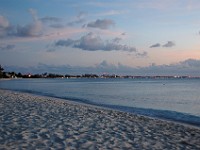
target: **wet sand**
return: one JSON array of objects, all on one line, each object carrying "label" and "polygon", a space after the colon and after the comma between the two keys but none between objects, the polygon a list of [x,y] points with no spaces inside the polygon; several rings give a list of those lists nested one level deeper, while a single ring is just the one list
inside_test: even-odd
[{"label": "wet sand", "polygon": [[0,149],[88,149],[139,149],[188,149],[200,149],[200,128],[190,126],[142,116],[111,110],[101,108],[77,103],[60,99],[41,96],[4,90],[0,90]]}]

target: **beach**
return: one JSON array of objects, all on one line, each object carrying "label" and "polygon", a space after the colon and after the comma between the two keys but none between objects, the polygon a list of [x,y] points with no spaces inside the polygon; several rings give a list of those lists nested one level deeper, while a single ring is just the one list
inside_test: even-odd
[{"label": "beach", "polygon": [[5,90],[0,90],[0,149],[139,149],[200,149],[200,128],[173,122],[128,113],[77,103],[61,99],[35,95]]}]

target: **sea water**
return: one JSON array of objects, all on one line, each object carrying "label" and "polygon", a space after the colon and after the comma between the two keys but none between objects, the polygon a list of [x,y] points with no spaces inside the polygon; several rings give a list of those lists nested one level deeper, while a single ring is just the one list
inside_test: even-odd
[{"label": "sea water", "polygon": [[2,80],[0,82],[0,88],[3,89],[15,90],[23,92],[27,92],[36,94],[41,95],[45,95],[53,97],[56,97],[73,101],[95,105],[119,110],[122,111],[155,117],[176,121],[187,123],[195,125],[200,126],[200,79],[100,79],[102,78],[92,79],[83,78],[77,79],[67,79],[24,79]]}]

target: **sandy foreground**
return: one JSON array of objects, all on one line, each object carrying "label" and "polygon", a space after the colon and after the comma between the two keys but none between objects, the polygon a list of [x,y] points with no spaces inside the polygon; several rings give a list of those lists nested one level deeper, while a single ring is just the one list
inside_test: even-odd
[{"label": "sandy foreground", "polygon": [[0,149],[72,149],[148,149],[200,149],[200,128],[189,126],[179,124],[126,113],[84,105],[64,100],[53,98],[15,92],[4,90],[0,90]]}]

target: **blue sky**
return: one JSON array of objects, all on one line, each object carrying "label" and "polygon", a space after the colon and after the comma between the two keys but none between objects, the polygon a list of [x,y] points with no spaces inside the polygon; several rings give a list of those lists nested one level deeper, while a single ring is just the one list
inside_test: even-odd
[{"label": "blue sky", "polygon": [[46,1],[42,0],[0,0],[0,64],[6,69],[24,73],[31,72],[36,73],[47,72],[70,73],[106,73],[131,74],[136,75],[140,74],[147,75],[159,74],[174,75],[185,75],[200,76],[200,0],[194,0],[126,0],[104,1],[86,0],[82,1],[70,0],[50,0]]}]

